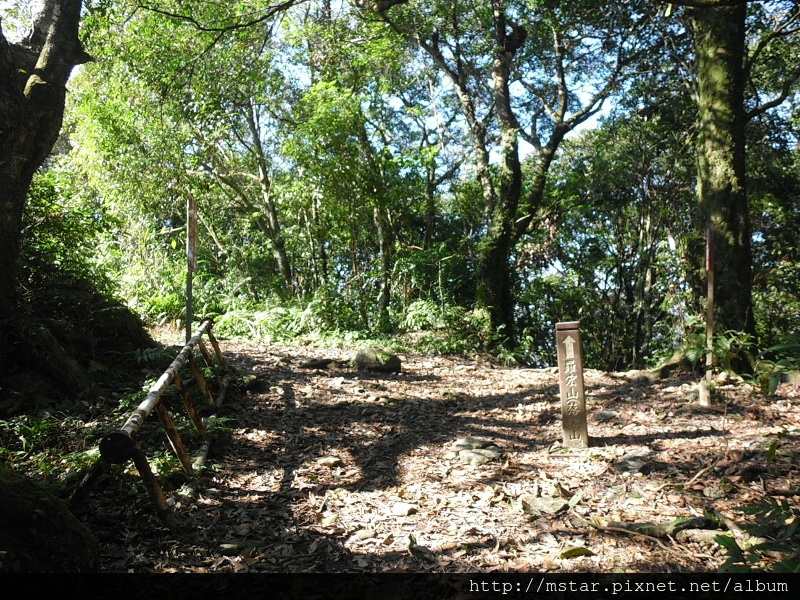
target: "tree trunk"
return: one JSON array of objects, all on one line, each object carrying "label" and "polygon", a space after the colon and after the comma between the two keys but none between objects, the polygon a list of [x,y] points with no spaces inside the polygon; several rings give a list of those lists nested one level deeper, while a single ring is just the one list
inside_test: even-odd
[{"label": "tree trunk", "polygon": [[292,270],[282,233],[282,229],[275,204],[272,198],[270,180],[266,154],[261,141],[261,132],[258,126],[255,106],[251,104],[249,111],[245,114],[253,141],[253,149],[258,167],[258,178],[261,195],[260,211],[264,216],[264,224],[261,228],[267,235],[272,245],[272,253],[277,265],[278,270],[284,282],[287,296],[293,297],[295,291]]},{"label": "tree trunk", "polygon": [[519,155],[518,131],[519,126],[511,105],[510,76],[514,56],[525,42],[527,35],[525,29],[506,19],[504,3],[498,0],[493,3],[493,13],[496,50],[492,71],[494,100],[501,131],[500,149],[501,153],[501,165],[496,199],[489,211],[488,231],[479,248],[477,299],[478,306],[489,310],[493,328],[500,336],[503,346],[513,348],[516,344],[515,317],[512,274],[510,262],[514,241],[514,225],[522,193],[522,170]]},{"label": "tree trunk", "polygon": [[374,207],[374,221],[378,238],[379,251],[381,258],[381,280],[378,301],[378,310],[379,330],[383,333],[389,333],[392,329],[389,309],[391,304],[392,290],[392,269],[393,265],[392,250],[391,227],[385,211],[382,207]]},{"label": "tree trunk", "polygon": [[34,174],[50,153],[61,129],[66,93],[66,84],[75,65],[87,62],[90,58],[83,50],[78,38],[81,0],[46,0],[36,17],[31,32],[25,40],[10,45],[0,29],[0,149],[0,179],[3,183],[4,192],[0,200],[0,315],[11,315],[16,309],[16,290],[23,212],[28,191]]},{"label": "tree trunk", "polygon": [[0,198],[0,372],[4,372],[16,342],[26,338],[20,319],[17,292],[23,211],[33,176],[52,150],[61,129],[66,95],[66,84],[75,65],[87,62],[91,58],[82,50],[78,37],[81,0],[46,0],[35,18],[31,32],[26,39],[18,43],[9,44],[0,28],[0,180],[2,187]]},{"label": "tree trunk", "polygon": [[512,292],[511,269],[509,263],[509,258],[511,251],[511,239],[505,223],[497,220],[493,227],[480,242],[477,272],[477,306],[488,311],[493,331],[498,335],[503,346],[513,348],[515,341],[514,298]]},{"label": "tree trunk", "polygon": [[703,228],[707,228],[714,240],[715,324],[718,333],[731,330],[755,335],[752,299],[752,269],[751,236],[745,181],[745,148],[744,71],[746,2],[731,6],[715,5],[692,7],[691,12],[697,56],[697,83],[699,132],[697,142],[699,212]]}]

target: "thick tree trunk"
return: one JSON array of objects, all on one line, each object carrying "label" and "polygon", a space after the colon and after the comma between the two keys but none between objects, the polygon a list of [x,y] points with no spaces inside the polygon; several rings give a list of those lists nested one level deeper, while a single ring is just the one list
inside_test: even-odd
[{"label": "thick tree trunk", "polygon": [[697,141],[699,210],[703,229],[707,228],[714,240],[715,322],[717,332],[732,330],[755,335],[752,301],[752,269],[751,236],[745,181],[745,152],[744,67],[746,2],[731,6],[704,6],[691,9],[697,57],[697,81],[699,132]]},{"label": "thick tree trunk", "polygon": [[23,317],[18,302],[17,291],[23,211],[33,176],[52,150],[61,130],[66,94],[66,84],[74,66],[89,61],[90,57],[82,50],[78,37],[81,0],[45,0],[27,38],[19,43],[9,44],[0,27],[0,183],[0,303],[0,373],[6,373],[14,351],[21,344],[35,352],[34,361],[44,361],[46,367],[55,371],[64,388],[77,388],[85,383],[85,377],[71,358],[52,339],[48,331],[40,331],[30,317]]},{"label": "thick tree trunk", "polygon": [[514,315],[515,303],[512,291],[512,274],[509,262],[511,251],[511,243],[510,228],[505,221],[498,219],[480,242],[477,275],[477,306],[488,311],[493,331],[498,335],[503,346],[513,348],[515,341],[515,324]]},{"label": "thick tree trunk", "polygon": [[81,0],[45,0],[27,39],[19,43],[9,44],[0,30],[0,179],[3,183],[3,192],[0,198],[0,314],[5,318],[15,312],[17,278],[23,211],[28,191],[34,174],[50,153],[61,129],[66,93],[66,84],[75,65],[87,62],[90,58],[82,49],[78,37]]},{"label": "thick tree trunk", "polygon": [[501,164],[496,201],[490,206],[488,231],[481,243],[478,268],[477,305],[490,311],[492,325],[506,347],[514,348],[516,341],[512,272],[510,261],[514,243],[514,226],[522,192],[522,170],[519,155],[518,131],[519,127],[511,105],[510,74],[514,56],[526,41],[527,33],[525,29],[506,19],[504,2],[493,0],[493,9],[496,49],[492,72],[494,96],[498,121],[501,128]]}]

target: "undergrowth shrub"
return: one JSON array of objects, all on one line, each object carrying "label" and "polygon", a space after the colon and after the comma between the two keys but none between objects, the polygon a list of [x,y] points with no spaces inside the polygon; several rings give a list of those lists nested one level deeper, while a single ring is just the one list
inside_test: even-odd
[{"label": "undergrowth shrub", "polygon": [[755,383],[763,395],[768,395],[774,394],[785,373],[789,371],[800,371],[800,334],[788,334],[777,337],[778,343],[762,351],[757,357],[753,377]]},{"label": "undergrowth shrub", "polygon": [[759,503],[738,508],[737,511],[751,517],[752,520],[741,525],[742,529],[757,541],[751,544],[740,544],[735,538],[728,535],[718,535],[715,539],[725,550],[727,559],[720,569],[721,572],[761,572],[800,573],[800,510],[789,505],[785,499],[768,498]]},{"label": "undergrowth shrub", "polygon": [[410,303],[401,319],[402,328],[410,334],[415,349],[422,351],[434,351],[446,354],[454,354],[476,352],[483,352],[502,341],[501,337],[492,329],[489,312],[481,309],[470,309],[450,304],[440,305],[429,300],[416,300]]},{"label": "undergrowth shrub", "polygon": [[108,292],[113,288],[112,282],[96,259],[95,251],[98,239],[106,227],[105,216],[85,206],[73,205],[62,195],[56,173],[46,172],[36,176],[32,183],[24,212],[20,262],[22,293],[28,299],[46,294],[56,281],[61,285],[70,281],[86,281],[99,291]]}]

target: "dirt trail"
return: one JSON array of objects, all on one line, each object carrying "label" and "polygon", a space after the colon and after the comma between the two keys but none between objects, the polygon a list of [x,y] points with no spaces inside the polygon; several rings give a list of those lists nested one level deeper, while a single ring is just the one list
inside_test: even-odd
[{"label": "dirt trail", "polygon": [[[694,405],[691,379],[650,380],[641,373],[609,374],[589,370],[585,374],[592,448],[581,452],[560,446],[560,408],[555,370],[501,368],[483,359],[403,355],[403,372],[395,375],[368,374],[343,366],[354,354],[336,349],[238,346],[226,341],[223,346],[240,371],[257,376],[248,389],[231,394],[224,409],[234,433],[217,448],[195,499],[172,496],[180,529],[170,533],[159,526],[142,491],[121,500],[119,488],[96,495],[87,518],[101,540],[105,570],[145,572],[292,572],[523,571],[662,572],[715,570],[725,559],[715,544],[637,536],[594,527],[618,523],[668,524],[679,517],[694,517],[712,511],[741,521],[734,508],[772,495],[800,505],[800,389],[783,383],[776,396],[765,400],[740,383],[719,386],[726,401],[710,410]],[[501,457],[482,465],[466,463],[451,454],[453,441],[469,437],[486,439],[502,449]],[[299,365],[316,357],[342,361],[325,370],[305,370]],[[409,552],[409,534],[432,553]],[[133,512],[122,512],[127,500],[135,506]]]}]

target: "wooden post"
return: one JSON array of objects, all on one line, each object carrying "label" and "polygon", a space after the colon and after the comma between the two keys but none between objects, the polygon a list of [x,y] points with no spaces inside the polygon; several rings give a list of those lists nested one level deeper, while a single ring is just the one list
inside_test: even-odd
[{"label": "wooden post", "polygon": [[187,344],[191,338],[192,334],[193,306],[193,273],[189,270],[187,270],[186,279],[186,311],[185,334]]},{"label": "wooden post", "polygon": [[222,353],[218,343],[210,328],[207,333],[219,363],[220,376],[219,381],[219,392],[216,401],[216,406],[221,407],[228,389],[233,372]]},{"label": "wooden post", "polygon": [[190,367],[194,375],[202,394],[210,406],[215,406],[215,400],[210,392],[203,374],[195,359],[192,357],[189,362]]},{"label": "wooden post", "polygon": [[172,418],[164,405],[163,400],[156,405],[156,411],[163,424],[169,440],[174,452],[180,461],[185,473],[193,478],[194,474],[191,458],[188,453]]},{"label": "wooden post", "polygon": [[713,223],[707,230],[706,261],[707,285],[706,337],[706,347],[705,376],[700,382],[698,389],[698,399],[701,406],[707,407],[712,405],[711,393],[714,365],[714,345],[713,341],[715,326],[715,288],[714,233],[715,229]]},{"label": "wooden post", "polygon": [[187,197],[187,239],[186,243],[187,253],[186,301],[186,343],[188,343],[192,336],[193,306],[193,275],[197,270],[197,241],[198,237],[197,218],[197,205],[194,197]]},{"label": "wooden post", "polygon": [[170,529],[176,529],[177,523],[166,501],[166,497],[161,487],[152,471],[146,458],[138,443],[135,443],[132,459],[147,490],[148,494],[156,509],[157,514],[162,523]]},{"label": "wooden post", "polygon": [[197,411],[183,382],[179,374],[177,372],[174,379],[174,382],[176,388],[181,395],[185,408],[189,417],[192,421],[198,434],[202,439],[206,439],[206,431],[204,423]]},{"label": "wooden post", "polygon": [[585,448],[589,446],[583,374],[582,355],[582,347],[579,326],[579,322],[564,322],[556,324],[556,338],[562,410],[562,420],[563,442],[566,446],[576,448]]},{"label": "wooden post", "polygon": [[210,341],[219,361],[221,366],[224,371],[228,371],[228,365],[218,343],[210,328],[207,333]]},{"label": "wooden post", "polygon": [[198,343],[198,347],[203,355],[206,365],[213,370],[216,371],[218,368],[209,351],[202,339]]}]

